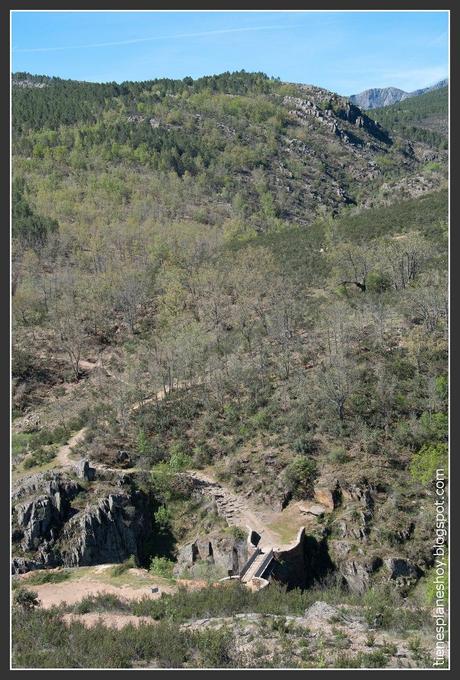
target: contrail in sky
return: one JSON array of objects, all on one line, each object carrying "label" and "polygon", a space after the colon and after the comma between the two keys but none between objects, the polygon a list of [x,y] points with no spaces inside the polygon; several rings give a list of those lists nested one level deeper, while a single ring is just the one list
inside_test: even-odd
[{"label": "contrail in sky", "polygon": [[285,26],[272,25],[253,27],[226,29],[189,33],[184,33],[171,35],[155,36],[126,40],[77,45],[68,45],[56,47],[17,48],[13,47],[13,52],[40,52],[57,51],[73,49],[81,49],[98,48],[110,46],[121,46],[159,40],[170,39],[188,38],[224,34],[236,33],[274,29],[293,28],[303,26],[301,24]]}]

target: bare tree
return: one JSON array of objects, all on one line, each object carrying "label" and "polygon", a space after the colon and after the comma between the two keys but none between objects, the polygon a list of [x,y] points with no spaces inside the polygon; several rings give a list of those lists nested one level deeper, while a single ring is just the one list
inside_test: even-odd
[{"label": "bare tree", "polygon": [[424,264],[429,256],[429,246],[420,234],[412,234],[400,239],[387,239],[383,241],[383,261],[386,261],[393,283],[395,290],[405,289],[417,276],[422,270]]},{"label": "bare tree", "polygon": [[80,376],[80,361],[82,357],[82,352],[87,340],[87,333],[85,327],[85,322],[77,301],[73,296],[65,295],[54,303],[49,312],[50,322],[55,334],[57,345],[67,355],[75,380],[78,380]]},{"label": "bare tree", "polygon": [[114,287],[113,296],[115,307],[120,310],[132,334],[136,332],[137,323],[141,312],[148,300],[148,277],[145,271],[133,269],[121,271],[118,275]]},{"label": "bare tree", "polygon": [[359,288],[362,292],[366,292],[367,281],[367,277],[372,268],[373,260],[371,247],[367,246],[343,244],[337,247],[333,255],[340,284],[343,285],[352,284]]}]

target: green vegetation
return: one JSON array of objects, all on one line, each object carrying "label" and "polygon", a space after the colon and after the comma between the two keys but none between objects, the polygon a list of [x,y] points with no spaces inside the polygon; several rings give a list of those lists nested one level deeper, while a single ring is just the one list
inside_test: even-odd
[{"label": "green vegetation", "polygon": [[22,460],[22,466],[24,470],[45,466],[55,459],[58,447],[66,443],[73,433],[81,427],[85,417],[84,412],[81,415],[70,420],[63,424],[51,429],[43,428],[35,432],[25,434],[20,433],[12,435],[12,454],[15,462]]},{"label": "green vegetation", "polygon": [[444,479],[448,469],[448,448],[446,443],[439,443],[430,445],[426,444],[415,454],[411,462],[410,470],[413,477],[417,480],[424,484],[434,483],[436,479],[436,471],[441,470]]},{"label": "green vegetation", "polygon": [[447,149],[448,90],[447,86],[415,97],[411,97],[393,105],[375,109],[370,112],[371,117],[379,122],[384,128],[396,132],[400,135],[412,141],[427,143],[433,146],[443,149]]},{"label": "green vegetation", "polygon": [[150,573],[154,575],[159,576],[170,579],[173,575],[174,562],[170,560],[165,557],[157,556],[152,558],[150,566]]},{"label": "green vegetation", "polygon": [[14,605],[19,609],[25,611],[29,611],[34,609],[39,606],[39,602],[37,593],[28,589],[24,588],[19,588],[14,591],[13,601]]},{"label": "green vegetation", "polygon": [[[175,625],[194,618],[252,613],[283,616],[303,612],[315,599],[358,606],[376,630],[425,627],[425,607],[405,607],[401,597],[376,587],[396,550],[428,574],[432,542],[426,510],[435,469],[447,466],[447,221],[446,156],[439,133],[423,127],[443,114],[442,93],[403,104],[399,118],[386,109],[394,145],[347,120],[343,98],[245,71],[206,78],[98,85],[16,73],[15,80],[32,79],[45,87],[13,87],[13,415],[38,414],[47,425],[34,433],[13,435],[13,461],[16,473],[50,466],[58,448],[85,425],[91,459],[110,468],[130,464],[125,484],[135,494],[137,484],[148,499],[149,528],[141,553],[152,574],[171,580],[178,548],[198,534],[223,529],[224,520],[195,493],[190,471],[199,467],[254,503],[278,508],[278,526],[300,507],[294,501],[315,497],[316,485],[326,494],[330,480],[338,480],[343,503],[317,521],[310,517],[313,562],[340,562],[342,541],[350,541],[349,556],[358,562],[373,556],[369,593],[359,598],[334,585],[302,591],[271,587],[256,594],[240,587],[208,588],[122,606],[115,597],[86,598],[73,613],[120,611],[149,616],[159,624],[121,630],[85,629],[79,621],[63,627],[57,612],[35,610],[15,609],[15,664],[36,667],[233,666],[236,662],[226,632],[182,630]],[[256,652],[266,665],[288,660],[294,666],[328,665],[327,646],[319,641],[296,657],[278,649],[268,663],[263,641]],[[385,667],[392,652],[377,647],[349,658],[344,638],[336,634],[337,665]],[[299,118],[287,96],[312,99],[343,132],[336,134],[314,117]],[[220,570],[208,561],[199,562],[193,575],[216,581]],[[108,473],[89,486],[84,501],[115,484]],[[111,576],[122,577],[136,563],[131,559],[112,568]],[[279,534],[291,538],[303,519],[298,517]],[[276,634],[288,640],[287,626],[277,621]],[[412,583],[398,583],[405,597],[411,595]],[[245,540],[241,530],[230,529],[234,540]],[[413,155],[406,141],[418,142]],[[76,498],[71,512],[82,508]]]},{"label": "green vegetation", "polygon": [[138,567],[135,556],[131,556],[131,557],[127,559],[123,562],[112,567],[110,571],[111,576],[115,577],[120,576],[125,573],[130,569]]},{"label": "green vegetation", "polygon": [[27,583],[29,585],[41,585],[47,583],[60,583],[67,580],[71,577],[71,572],[67,570],[49,571],[42,570],[38,572],[33,573],[28,576]]},{"label": "green vegetation", "polygon": [[[60,619],[63,611],[56,610],[25,609],[16,604],[13,617],[15,665],[31,667],[138,667],[147,664],[151,667],[250,667],[265,666],[280,667],[285,663],[294,668],[306,667],[386,667],[397,648],[391,641],[376,645],[376,635],[370,632],[367,639],[370,651],[351,654],[344,651],[349,645],[347,631],[334,626],[332,630],[334,637],[326,641],[322,632],[312,640],[308,630],[286,620],[287,615],[303,615],[310,605],[319,600],[342,605],[343,624],[362,599],[339,590],[315,588],[309,591],[290,590],[275,585],[258,592],[251,592],[235,582],[218,588],[211,586],[193,592],[182,588],[174,595],[164,595],[158,600],[146,598],[139,602],[127,602],[107,593],[87,598],[67,609],[75,614],[98,613],[134,614],[152,618],[152,625],[144,622],[137,627],[129,625],[121,630],[110,629],[99,624],[89,630],[77,621],[63,625]],[[237,619],[234,626],[190,628],[181,627],[181,623],[214,617],[228,617],[238,614],[260,615],[256,627],[259,646],[253,648],[254,659],[238,655],[236,643],[239,633]],[[419,636],[431,625],[429,609],[417,610],[408,606],[404,632],[409,634],[409,648],[415,661],[426,662],[424,647]],[[380,614],[383,606],[389,611],[395,605],[397,594],[387,590],[367,598],[365,606]],[[395,611],[394,616],[383,622],[390,635],[402,629]],[[250,643],[252,635],[246,635],[245,640]],[[270,641],[267,650],[264,643]]]},{"label": "green vegetation", "polygon": [[293,493],[294,498],[299,498],[311,496],[313,492],[314,482],[317,475],[317,471],[315,463],[310,459],[299,456],[292,461],[286,469],[285,474],[289,490]]},{"label": "green vegetation", "polygon": [[58,229],[57,221],[52,219],[39,216],[32,210],[25,196],[26,190],[24,179],[14,179],[12,187],[12,213],[13,237],[17,238],[24,248],[30,247],[35,250],[41,250],[45,244],[49,235],[55,233]]}]

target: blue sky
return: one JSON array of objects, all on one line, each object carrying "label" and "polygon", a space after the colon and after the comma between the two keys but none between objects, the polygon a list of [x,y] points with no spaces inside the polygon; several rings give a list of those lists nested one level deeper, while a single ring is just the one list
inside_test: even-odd
[{"label": "blue sky", "polygon": [[448,16],[447,12],[210,12],[92,12],[12,11],[12,70],[92,81],[144,80],[160,77],[181,78],[187,76],[197,77],[231,70],[261,71],[288,81],[315,84],[342,94],[352,94],[371,87],[395,86],[409,91],[433,83],[448,76]]}]

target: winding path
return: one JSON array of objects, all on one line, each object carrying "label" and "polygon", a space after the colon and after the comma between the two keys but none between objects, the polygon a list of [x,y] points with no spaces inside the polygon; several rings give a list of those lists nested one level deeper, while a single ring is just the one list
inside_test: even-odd
[{"label": "winding path", "polygon": [[76,461],[70,458],[73,448],[77,446],[84,441],[86,434],[88,428],[85,426],[72,436],[67,443],[59,448],[55,459],[57,467],[64,468],[73,467],[76,463]]}]

